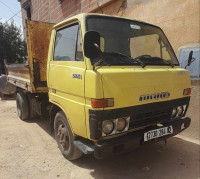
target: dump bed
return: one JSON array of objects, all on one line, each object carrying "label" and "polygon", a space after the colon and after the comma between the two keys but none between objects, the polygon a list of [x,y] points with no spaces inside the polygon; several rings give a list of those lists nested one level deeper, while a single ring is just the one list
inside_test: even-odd
[{"label": "dump bed", "polygon": [[26,21],[27,39],[28,63],[24,64],[18,64],[6,65],[8,78],[8,82],[15,85],[16,86],[29,91],[33,93],[48,92],[46,74],[48,51],[48,50],[50,38],[52,28],[54,24],[47,23],[34,21]]}]

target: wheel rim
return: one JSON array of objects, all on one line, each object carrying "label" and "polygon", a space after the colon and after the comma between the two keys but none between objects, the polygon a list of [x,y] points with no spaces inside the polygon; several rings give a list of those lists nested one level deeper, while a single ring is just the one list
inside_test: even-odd
[{"label": "wheel rim", "polygon": [[66,126],[61,122],[60,122],[57,127],[57,139],[63,151],[66,152],[69,150],[69,136]]}]

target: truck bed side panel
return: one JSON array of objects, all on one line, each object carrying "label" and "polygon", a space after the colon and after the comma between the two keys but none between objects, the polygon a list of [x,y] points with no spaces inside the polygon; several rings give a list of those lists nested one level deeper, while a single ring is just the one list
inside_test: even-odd
[{"label": "truck bed side panel", "polygon": [[27,36],[28,54],[30,70],[30,81],[33,93],[34,92],[48,92],[46,74],[48,52],[48,50],[50,38],[52,28],[54,24],[47,23],[34,21],[28,21],[26,22],[27,26]]},{"label": "truck bed side panel", "polygon": [[8,82],[18,87],[26,90],[32,92],[32,87],[30,81],[30,71],[29,67],[25,64],[15,64],[7,65],[6,63],[7,78]]}]

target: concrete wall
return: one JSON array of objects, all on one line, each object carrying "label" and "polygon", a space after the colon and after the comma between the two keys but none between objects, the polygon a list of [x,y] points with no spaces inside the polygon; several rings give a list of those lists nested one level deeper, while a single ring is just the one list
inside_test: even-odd
[{"label": "concrete wall", "polygon": [[126,11],[123,16],[126,16],[155,24],[159,26],[163,29],[172,45],[176,53],[179,47],[187,44],[198,42],[200,41],[200,0],[128,0],[128,7]]},{"label": "concrete wall", "polygon": [[[102,13],[127,17],[134,19],[140,20],[155,24],[159,26],[163,29],[172,45],[176,53],[177,53],[179,47],[191,43],[195,43],[200,41],[200,32],[199,28],[200,19],[199,15],[200,11],[200,0],[65,0],[61,3],[59,3],[59,0],[31,0],[30,4],[32,15],[32,20],[36,20],[49,22],[56,23],[66,18],[81,12],[93,12]],[[24,20],[26,17],[26,12],[22,7],[22,14]],[[21,5],[25,0],[21,0]]]}]

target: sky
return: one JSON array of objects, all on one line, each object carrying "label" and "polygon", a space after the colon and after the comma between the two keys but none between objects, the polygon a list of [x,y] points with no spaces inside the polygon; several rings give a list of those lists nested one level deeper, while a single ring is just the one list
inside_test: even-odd
[{"label": "sky", "polygon": [[[8,20],[13,16],[14,16],[13,18],[14,22],[17,26],[21,26],[22,29],[22,20],[20,3],[19,4],[18,0],[0,0],[0,22],[4,22]],[[16,15],[14,14],[19,13]]]}]

